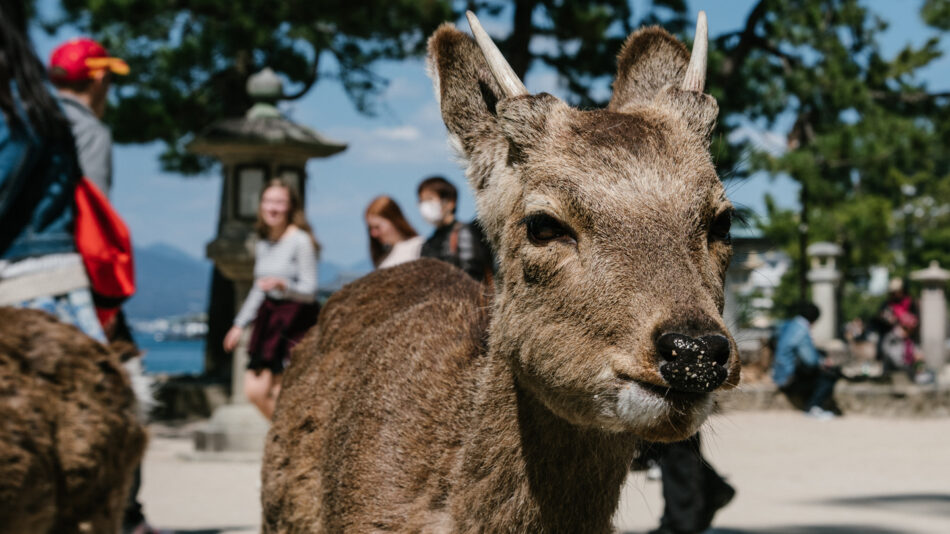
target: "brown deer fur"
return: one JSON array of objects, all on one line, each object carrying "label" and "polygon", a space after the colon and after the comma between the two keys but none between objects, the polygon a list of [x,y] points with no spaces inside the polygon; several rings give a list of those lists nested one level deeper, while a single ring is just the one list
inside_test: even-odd
[{"label": "brown deer fur", "polygon": [[[465,159],[480,218],[498,258],[499,272],[491,299],[458,269],[429,259],[373,273],[343,289],[328,302],[317,325],[297,350],[286,376],[265,453],[262,494],[265,533],[408,532],[609,532],[622,483],[640,440],[677,441],[696,432],[712,406],[712,394],[673,390],[660,374],[656,339],[664,332],[723,335],[729,339],[726,388],[738,383],[738,357],[722,320],[723,278],[731,253],[727,240],[711,238],[711,222],[731,209],[709,157],[708,142],[717,107],[710,96],[678,89],[690,53],[662,29],[648,28],[630,36],[621,54],[614,98],[608,110],[579,112],[549,94],[504,97],[472,39],[446,24],[429,39],[429,60],[443,116],[452,140]],[[526,215],[547,213],[570,230],[567,238],[537,243],[526,235]]]},{"label": "brown deer fur", "polygon": [[44,312],[0,307],[0,534],[66,534],[79,532],[114,533],[119,530],[127,492],[145,445],[145,430],[136,418],[136,400],[118,355],[70,326],[60,323]]}]

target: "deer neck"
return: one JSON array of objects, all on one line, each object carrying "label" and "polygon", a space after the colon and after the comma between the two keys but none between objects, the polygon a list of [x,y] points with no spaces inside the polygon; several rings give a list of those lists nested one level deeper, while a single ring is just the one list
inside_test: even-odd
[{"label": "deer neck", "polygon": [[609,532],[621,489],[638,444],[634,435],[603,432],[597,429],[578,427],[555,415],[516,382],[507,358],[494,354],[489,357],[484,386],[476,403],[473,421],[478,421],[462,454],[458,481],[460,492],[456,517],[474,524],[457,524],[459,532],[492,531],[533,532]]}]

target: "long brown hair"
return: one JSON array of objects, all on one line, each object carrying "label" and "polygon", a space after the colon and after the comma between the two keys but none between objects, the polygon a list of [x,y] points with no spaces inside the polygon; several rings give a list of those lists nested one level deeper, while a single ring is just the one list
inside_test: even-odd
[{"label": "long brown hair", "polygon": [[[391,222],[404,239],[408,239],[419,235],[405,218],[398,204],[390,197],[384,195],[374,198],[367,208],[364,217],[365,218],[371,215],[378,216],[386,219]],[[388,253],[381,242],[370,235],[370,252],[373,265],[377,266],[381,263]]]},{"label": "long brown hair", "polygon": [[286,182],[280,179],[275,178],[268,181],[261,191],[255,229],[259,237],[265,239],[269,239],[269,229],[263,220],[261,202],[266,191],[273,187],[280,187],[284,189],[288,192],[289,202],[287,222],[292,225],[305,232],[310,238],[314,246],[318,258],[320,254],[321,246],[315,237],[312,229],[305,217],[299,196],[295,189]]}]

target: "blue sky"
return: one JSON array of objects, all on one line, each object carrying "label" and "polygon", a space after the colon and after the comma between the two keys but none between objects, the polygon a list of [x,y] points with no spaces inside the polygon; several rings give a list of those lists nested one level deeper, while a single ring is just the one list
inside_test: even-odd
[{"label": "blue sky", "polygon": [[[377,72],[390,80],[377,117],[358,114],[337,82],[320,82],[304,98],[281,106],[292,119],[351,146],[344,153],[326,159],[312,160],[308,166],[307,214],[323,246],[323,259],[348,266],[368,259],[368,241],[362,216],[364,208],[375,195],[387,194],[395,198],[419,233],[427,234],[432,230],[423,222],[416,209],[415,186],[422,178],[439,173],[454,182],[461,191],[459,214],[462,219],[474,217],[474,205],[460,166],[445,143],[445,130],[422,59],[378,64]],[[196,257],[204,257],[204,245],[213,239],[217,222],[221,180],[219,174],[187,179],[160,171],[157,157],[162,148],[158,144],[115,146],[113,203],[127,221],[137,244],[168,243]],[[917,15],[922,0],[904,1],[874,0],[866,3],[891,24],[883,43],[885,51],[892,54],[908,43],[919,44],[935,33],[920,22]],[[727,188],[734,202],[762,211],[764,193],[771,190],[784,206],[793,206],[798,195],[793,181],[759,176]],[[707,10],[711,36],[740,28],[754,0],[689,1],[692,10]],[[943,41],[944,56],[930,65],[922,74],[932,90],[950,91],[950,42]],[[528,73],[525,82],[529,91],[563,94],[552,71],[537,68]],[[66,28],[52,38],[37,30],[32,33],[38,54],[45,59],[58,43],[77,34]],[[782,139],[772,132],[754,132],[763,144]],[[507,26],[485,23],[490,34],[505,35]],[[57,5],[54,0],[41,0],[41,9],[47,11]],[[644,0],[635,0],[636,12],[643,13]]]}]

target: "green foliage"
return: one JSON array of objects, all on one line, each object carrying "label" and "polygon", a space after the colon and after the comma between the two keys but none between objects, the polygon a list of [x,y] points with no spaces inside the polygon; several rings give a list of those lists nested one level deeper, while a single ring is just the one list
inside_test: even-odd
[{"label": "green foliage", "polygon": [[[879,49],[880,38],[887,25],[857,0],[763,0],[753,9],[743,33],[716,38],[725,60],[712,80],[721,94],[722,119],[738,116],[754,123],[771,127],[789,123],[786,151],[780,154],[752,150],[747,159],[748,170],[789,176],[803,187],[802,212],[781,211],[769,200],[765,235],[796,259],[795,270],[800,270],[800,236],[805,231],[807,242],[830,241],[839,244],[845,252],[838,265],[844,274],[845,293],[875,265],[897,267],[898,272],[923,267],[928,259],[950,260],[948,224],[950,220],[950,155],[947,150],[949,94],[929,94],[916,73],[941,56],[939,38],[931,38],[918,47],[908,46],[889,58]],[[925,1],[920,17],[936,28],[946,28],[950,1]],[[784,277],[776,301],[780,306],[799,291],[788,289],[798,284],[797,274]],[[854,314],[863,308],[855,303]],[[729,77],[730,68],[739,75]]]},{"label": "green foliage", "polygon": [[926,0],[921,10],[921,15],[924,21],[929,25],[942,30],[950,30],[950,1],[946,0]]},{"label": "green foliage", "polygon": [[[268,65],[292,83],[290,90],[300,97],[320,79],[338,80],[359,110],[372,111],[374,100],[386,84],[370,67],[381,59],[399,59],[423,53],[426,38],[440,22],[454,18],[448,0],[365,0],[358,2],[316,2],[309,0],[61,0],[65,19],[42,22],[51,29],[68,22],[101,40],[111,52],[127,60],[132,70],[129,76],[116,78],[116,101],[107,116],[117,142],[165,141],[167,149],[162,156],[163,168],[188,174],[207,170],[208,162],[182,151],[187,137],[221,118],[242,115],[251,105],[245,89],[247,77]],[[334,59],[332,70],[322,66],[330,56]]]},{"label": "green foliage", "polygon": [[861,318],[866,324],[877,315],[886,299],[886,295],[870,295],[861,288],[849,283],[845,288],[841,299],[840,308],[840,314],[842,322],[846,322],[856,318]]}]

